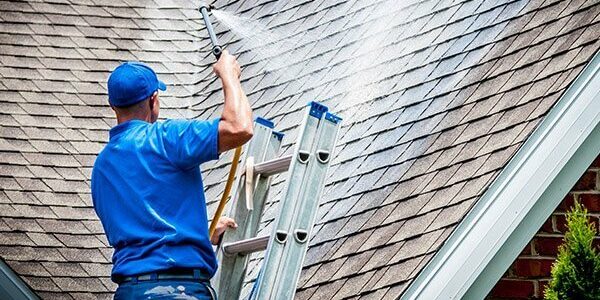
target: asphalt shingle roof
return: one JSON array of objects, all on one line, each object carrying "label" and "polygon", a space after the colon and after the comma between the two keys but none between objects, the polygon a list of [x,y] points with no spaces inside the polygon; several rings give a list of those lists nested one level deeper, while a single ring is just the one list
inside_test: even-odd
[{"label": "asphalt shingle roof", "polygon": [[[249,50],[255,45],[239,39],[217,22],[216,27],[222,42],[238,56],[243,68],[243,84],[257,115],[271,118],[286,134],[283,153],[291,152],[303,105],[319,99],[345,118],[298,288],[297,299],[394,299],[404,291],[507,162],[600,46],[600,5],[596,0],[469,1],[431,0],[393,1],[362,0],[334,1],[216,1],[219,8],[257,20],[279,34],[272,44]],[[95,157],[107,139],[107,130],[116,123],[105,97],[107,73],[124,60],[140,60],[152,65],[169,87],[161,97],[162,117],[211,118],[219,115],[222,101],[218,83],[211,72],[212,57],[195,1],[179,0],[134,1],[61,0],[44,2],[0,1],[0,255],[42,298],[59,299],[110,298],[116,286],[109,279],[111,251],[91,205],[89,178]],[[217,162],[203,165],[206,192],[211,216],[225,179],[231,154],[226,154]],[[283,186],[283,176],[274,180],[261,234],[269,233]],[[257,275],[261,255],[253,255],[248,281]]]}]

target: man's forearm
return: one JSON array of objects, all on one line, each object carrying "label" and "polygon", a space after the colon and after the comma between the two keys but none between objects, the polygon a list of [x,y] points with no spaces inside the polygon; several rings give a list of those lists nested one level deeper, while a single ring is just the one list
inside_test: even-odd
[{"label": "man's forearm", "polygon": [[216,64],[214,66],[214,70],[216,74],[221,80],[223,86],[224,98],[224,107],[219,126],[219,142],[218,149],[220,153],[240,146],[247,142],[253,136],[252,119],[252,112],[246,96],[242,88],[240,81],[241,69],[236,59],[225,50],[224,50]]},{"label": "man's forearm", "polygon": [[222,80],[225,101],[224,102],[224,109],[221,118],[222,121],[229,123],[237,130],[233,131],[244,131],[252,127],[252,112],[246,95],[243,90],[239,79],[235,78],[226,78]]},{"label": "man's forearm", "polygon": [[253,135],[252,120],[252,112],[246,96],[242,89],[241,84],[237,78],[226,79],[222,79],[224,95],[224,107],[219,126],[219,152],[223,152],[240,146],[247,142]]}]

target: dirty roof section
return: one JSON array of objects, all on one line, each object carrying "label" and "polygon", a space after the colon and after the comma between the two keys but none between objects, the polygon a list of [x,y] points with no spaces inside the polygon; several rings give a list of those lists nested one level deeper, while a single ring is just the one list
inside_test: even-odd
[{"label": "dirty roof section", "polygon": [[[221,24],[216,24],[221,39],[243,64],[243,83],[257,115],[273,118],[278,129],[285,131],[284,152],[290,153],[304,104],[319,99],[345,118],[298,289],[297,299],[359,298],[364,299],[396,299],[414,278],[600,46],[600,5],[595,1],[447,1],[443,0],[401,1],[217,1],[217,8],[257,20],[277,33],[271,45],[257,46],[254,42],[238,39]],[[107,105],[105,81],[110,71],[123,60],[140,60],[152,66],[169,88],[161,97],[164,117],[211,118],[219,116],[222,100],[218,82],[211,73],[209,47],[195,1],[173,0],[135,1],[60,0],[46,3],[36,2],[0,1],[0,255],[42,298],[63,299],[110,298],[116,286],[109,280],[111,252],[90,202],[89,181],[95,155],[100,151],[115,120]],[[211,214],[222,189],[230,156],[203,166]],[[263,235],[269,232],[283,186],[282,177],[273,182],[271,203],[265,212]],[[261,260],[257,255],[251,263],[249,282],[255,277]]]}]

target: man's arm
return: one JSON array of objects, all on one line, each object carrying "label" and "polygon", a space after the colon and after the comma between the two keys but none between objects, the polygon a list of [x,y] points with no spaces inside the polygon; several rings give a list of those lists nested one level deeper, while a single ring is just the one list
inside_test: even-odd
[{"label": "man's arm", "polygon": [[250,105],[241,85],[240,80],[241,71],[239,64],[234,56],[230,55],[225,49],[214,67],[214,72],[221,80],[223,86],[224,98],[224,108],[218,128],[219,135],[218,148],[219,153],[241,146],[247,142],[252,137],[253,133],[252,111]]}]

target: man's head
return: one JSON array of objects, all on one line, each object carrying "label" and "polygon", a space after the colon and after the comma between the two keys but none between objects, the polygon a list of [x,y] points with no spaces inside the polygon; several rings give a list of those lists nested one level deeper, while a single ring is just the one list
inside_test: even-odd
[{"label": "man's head", "polygon": [[143,119],[150,122],[154,122],[158,117],[159,110],[158,95],[158,90],[166,90],[166,86],[162,81],[158,80],[156,73],[149,67],[143,64],[136,62],[126,62],[117,67],[111,74],[108,80],[108,88],[109,102],[114,111],[116,112],[119,123],[132,119]]}]

